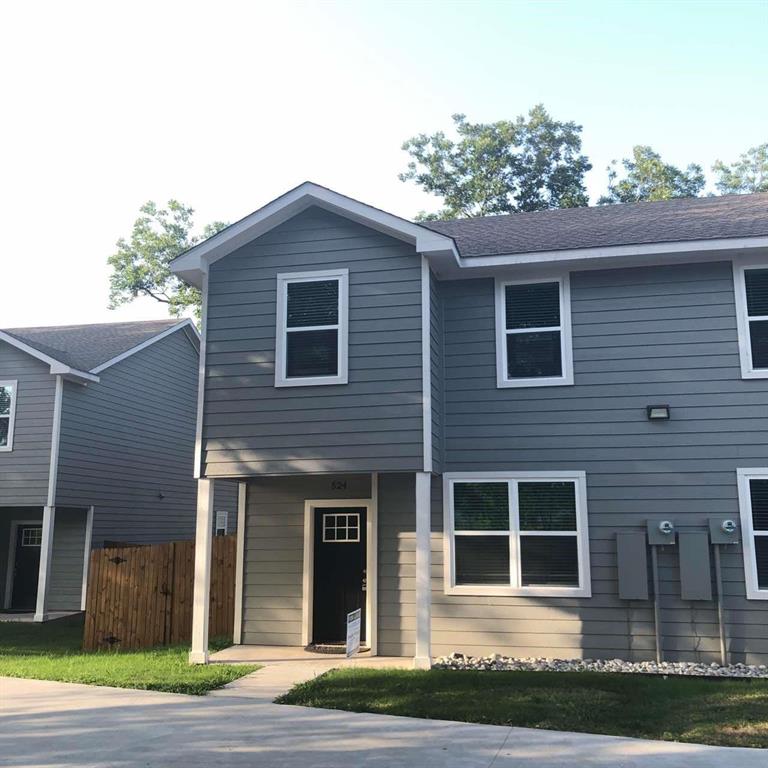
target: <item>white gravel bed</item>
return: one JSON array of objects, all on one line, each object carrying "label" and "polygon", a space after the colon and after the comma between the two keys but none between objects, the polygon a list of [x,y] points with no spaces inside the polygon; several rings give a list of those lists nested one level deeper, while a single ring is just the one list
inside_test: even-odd
[{"label": "white gravel bed", "polygon": [[653,661],[633,662],[618,659],[604,660],[582,659],[520,658],[509,657],[498,654],[482,657],[467,656],[461,653],[456,652],[435,660],[434,668],[458,670],[503,671],[567,672],[594,672],[712,677],[731,678],[768,678],[768,665],[759,665],[733,664],[725,666],[716,663],[668,662],[657,663]]}]

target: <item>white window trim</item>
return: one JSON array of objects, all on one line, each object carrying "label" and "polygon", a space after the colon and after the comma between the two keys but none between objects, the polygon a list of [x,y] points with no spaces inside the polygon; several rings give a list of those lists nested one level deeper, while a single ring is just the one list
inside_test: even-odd
[{"label": "white window trim", "polygon": [[[276,350],[275,365],[275,387],[309,386],[343,384],[348,384],[348,269],[290,273],[277,274]],[[308,327],[295,330],[307,330],[338,328],[337,340],[338,346],[338,370],[337,375],[294,378],[287,378],[285,370],[287,361],[286,348],[287,329],[286,325],[287,313],[287,285],[293,282],[304,282],[338,279],[339,285],[338,326]]]},{"label": "white window trim", "polygon": [[[448,595],[568,597],[591,598],[588,520],[586,485],[586,473],[582,471],[564,471],[560,472],[489,472],[447,473],[443,475],[444,527],[444,593]],[[519,525],[516,496],[517,484],[509,483],[510,501],[510,534],[500,533],[510,538],[510,558],[511,580],[514,575],[517,585],[455,585],[455,543],[453,519],[453,485],[458,482],[505,482],[509,481],[546,481],[555,482],[564,481],[575,482],[578,554],[579,587],[520,586],[520,559],[518,555]],[[558,532],[546,532],[555,536]]]},{"label": "white window trim", "polygon": [[[570,286],[569,273],[552,276],[542,276],[534,279],[512,280],[497,278],[495,285],[495,307],[497,382],[497,388],[508,388],[573,385],[574,381],[573,368]],[[549,331],[560,330],[562,376],[508,379],[507,352],[506,337],[508,333],[522,332]],[[559,283],[560,307],[560,325],[556,327],[545,327],[507,331],[506,326],[505,287],[509,285],[536,284],[536,283],[555,282]]]},{"label": "white window trim", "polygon": [[366,630],[366,643],[371,649],[370,655],[376,655],[378,631],[377,603],[378,587],[377,571],[378,523],[378,475],[372,475],[372,499],[336,499],[304,500],[304,535],[302,589],[302,645],[306,647],[312,642],[313,628],[314,592],[315,510],[326,508],[362,507],[366,509]]},{"label": "white window trim", "polygon": [[768,468],[743,468],[737,470],[738,493],[742,539],[742,549],[744,562],[746,593],[747,600],[768,600],[768,589],[759,589],[758,583],[757,567],[754,544],[754,535],[768,535],[761,533],[755,534],[752,521],[751,497],[749,484],[751,479],[768,479]]},{"label": "white window trim", "polygon": [[751,347],[751,341],[749,325],[750,320],[768,320],[768,316],[757,316],[750,318],[748,315],[745,276],[745,269],[768,269],[768,261],[745,261],[737,262],[733,261],[733,277],[737,319],[738,341],[742,378],[747,379],[768,378],[768,368],[754,368],[752,360]]},{"label": "white window trim", "polygon": [[8,439],[6,446],[0,446],[0,452],[9,452],[13,450],[14,433],[15,423],[16,405],[18,397],[18,380],[0,380],[0,387],[9,385],[12,389],[12,393],[9,414],[0,418],[8,418]]}]

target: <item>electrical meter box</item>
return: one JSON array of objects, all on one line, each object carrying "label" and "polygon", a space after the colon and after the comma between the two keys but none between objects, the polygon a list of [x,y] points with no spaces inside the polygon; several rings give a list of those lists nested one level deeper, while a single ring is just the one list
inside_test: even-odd
[{"label": "electrical meter box", "polygon": [[710,539],[713,544],[735,544],[740,542],[740,533],[737,518],[733,516],[718,516],[709,518],[709,527]]},{"label": "electrical meter box", "polygon": [[647,529],[648,543],[651,545],[667,545],[675,543],[676,535],[674,522],[667,518],[647,519]]}]

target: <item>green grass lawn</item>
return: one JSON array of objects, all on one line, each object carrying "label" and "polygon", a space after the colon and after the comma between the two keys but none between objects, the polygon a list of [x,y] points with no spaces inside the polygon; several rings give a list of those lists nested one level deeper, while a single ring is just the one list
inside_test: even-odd
[{"label": "green grass lawn", "polygon": [[[79,615],[41,624],[19,623],[0,623],[0,676],[18,677],[202,695],[257,669],[257,665],[222,665],[190,666],[187,661],[188,648],[179,646],[142,651],[104,651],[85,653],[81,650],[83,631],[83,616]],[[216,650],[229,644],[226,640],[211,643],[211,649]]]},{"label": "green grass lawn", "polygon": [[679,741],[728,746],[768,748],[768,680],[720,680],[597,673],[491,672],[437,670],[425,671],[358,669],[335,670],[296,687],[278,699],[279,703],[384,714]]}]

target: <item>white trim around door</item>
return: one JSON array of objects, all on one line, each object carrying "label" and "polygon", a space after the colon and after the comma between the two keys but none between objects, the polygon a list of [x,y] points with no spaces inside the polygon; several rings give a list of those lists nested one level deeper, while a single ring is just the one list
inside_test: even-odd
[{"label": "white trim around door", "polygon": [[366,607],[366,641],[371,650],[371,654],[375,656],[377,629],[376,602],[377,586],[376,560],[377,536],[376,504],[374,499],[324,499],[320,500],[305,500],[304,507],[303,591],[302,596],[302,646],[306,647],[311,643],[312,637],[314,574],[314,510],[324,508],[366,508],[366,556],[367,560]]},{"label": "white trim around door", "polygon": [[9,549],[7,562],[6,583],[3,607],[10,610],[13,590],[16,549],[17,532],[19,526],[29,525],[42,526],[42,517],[35,520],[24,519],[11,521],[10,526]]}]

